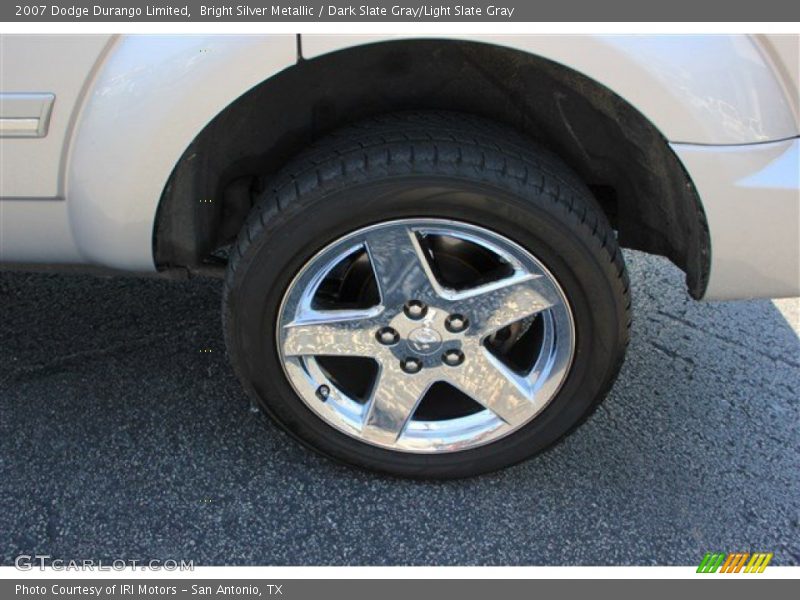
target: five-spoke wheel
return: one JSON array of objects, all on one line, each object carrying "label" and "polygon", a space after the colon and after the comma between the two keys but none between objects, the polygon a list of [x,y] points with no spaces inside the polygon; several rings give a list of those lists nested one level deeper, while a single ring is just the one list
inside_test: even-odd
[{"label": "five-spoke wheel", "polygon": [[[285,372],[301,399],[319,416],[334,427],[361,440],[395,450],[415,452],[446,452],[485,444],[510,433],[536,416],[557,392],[568,371],[575,343],[570,308],[557,282],[532,254],[500,235],[482,227],[441,219],[406,219],[364,227],[329,244],[306,264],[287,290],[279,314],[278,345]],[[378,288],[373,300],[353,309],[353,298],[326,299],[324,289],[336,286],[330,281],[358,261],[369,263],[361,272],[361,281],[350,283],[360,289]],[[339,368],[323,366],[325,357],[356,357],[376,363],[366,396],[360,397],[351,391],[352,365]],[[443,405],[416,413],[436,383],[448,385],[474,402],[473,410],[464,410],[463,402],[450,402],[440,394],[428,402]],[[512,363],[494,342],[502,331],[506,347],[512,348],[529,334],[537,339],[528,343],[523,356]],[[467,265],[457,287],[453,287],[452,265]],[[321,397],[319,388],[332,391]]]}]

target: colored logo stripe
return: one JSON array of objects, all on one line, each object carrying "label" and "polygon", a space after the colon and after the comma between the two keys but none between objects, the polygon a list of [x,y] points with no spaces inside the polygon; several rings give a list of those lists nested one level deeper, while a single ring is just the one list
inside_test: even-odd
[{"label": "colored logo stripe", "polygon": [[719,570],[720,573],[739,573],[744,569],[743,573],[763,573],[773,556],[773,553],[728,553],[727,555],[723,553],[706,553],[697,569],[697,573],[715,573]]},{"label": "colored logo stripe", "polygon": [[750,555],[749,553],[732,553],[729,554],[720,571],[722,573],[730,573],[739,572]]},{"label": "colored logo stripe", "polygon": [[698,573],[715,573],[725,558],[725,554],[721,553],[706,553],[697,570]]},{"label": "colored logo stripe", "polygon": [[747,573],[763,573],[773,556],[773,553],[754,553],[744,572]]}]

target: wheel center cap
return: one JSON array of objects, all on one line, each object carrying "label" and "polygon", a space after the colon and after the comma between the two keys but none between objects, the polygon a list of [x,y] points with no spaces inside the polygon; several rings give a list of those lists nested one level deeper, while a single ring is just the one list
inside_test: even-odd
[{"label": "wheel center cap", "polygon": [[442,339],[440,335],[435,329],[426,326],[422,326],[412,331],[408,336],[408,343],[411,349],[415,352],[425,355],[431,354],[437,351],[442,346]]}]

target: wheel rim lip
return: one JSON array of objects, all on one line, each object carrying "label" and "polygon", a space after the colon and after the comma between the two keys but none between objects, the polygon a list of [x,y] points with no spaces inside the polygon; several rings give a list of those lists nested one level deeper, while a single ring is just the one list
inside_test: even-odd
[{"label": "wheel rim lip", "polygon": [[[290,385],[302,402],[326,424],[359,441],[374,447],[414,454],[439,454],[472,449],[497,441],[519,430],[540,415],[562,388],[571,370],[575,352],[576,335],[572,310],[566,295],[556,278],[535,255],[504,235],[483,226],[449,218],[427,217],[413,217],[386,220],[360,227],[326,244],[304,263],[286,288],[278,312],[275,339],[282,369]],[[309,301],[316,289],[334,266],[354,252],[363,248],[363,244],[353,242],[369,231],[395,225],[402,225],[418,232],[449,235],[475,242],[493,251],[498,249],[497,242],[511,250],[545,276],[558,295],[561,303],[537,314],[558,322],[562,339],[559,349],[557,381],[546,376],[537,386],[537,391],[546,388],[547,398],[530,417],[522,423],[510,426],[486,408],[472,414],[451,419],[428,421],[410,419],[397,441],[392,444],[378,443],[360,436],[360,425],[365,405],[348,398],[345,394],[334,394],[324,403],[315,396],[317,387],[325,384],[333,390],[338,388],[323,373],[315,356],[297,357],[284,355],[282,346],[284,326],[294,318],[286,318],[288,305],[297,285],[320,259],[325,258],[323,268],[311,278],[315,289],[309,294],[307,289],[301,295]],[[372,309],[376,317],[385,310],[382,303]],[[487,349],[482,348],[490,360],[496,360]],[[295,304],[292,316],[298,314],[300,304]],[[327,256],[340,247],[332,259]],[[540,356],[532,370],[542,361]],[[564,356],[564,346],[569,351]]]}]

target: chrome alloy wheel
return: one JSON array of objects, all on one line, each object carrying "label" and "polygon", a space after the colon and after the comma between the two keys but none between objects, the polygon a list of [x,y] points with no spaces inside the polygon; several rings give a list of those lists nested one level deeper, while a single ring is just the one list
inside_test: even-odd
[{"label": "chrome alloy wheel", "polygon": [[278,312],[277,347],[285,375],[304,403],[328,424],[360,441],[399,452],[442,453],[478,447],[510,434],[535,418],[557,394],[569,371],[576,344],[572,314],[563,291],[550,273],[532,254],[505,237],[482,227],[450,220],[423,218],[390,221],[362,228],[331,243],[309,260],[289,285]]}]

